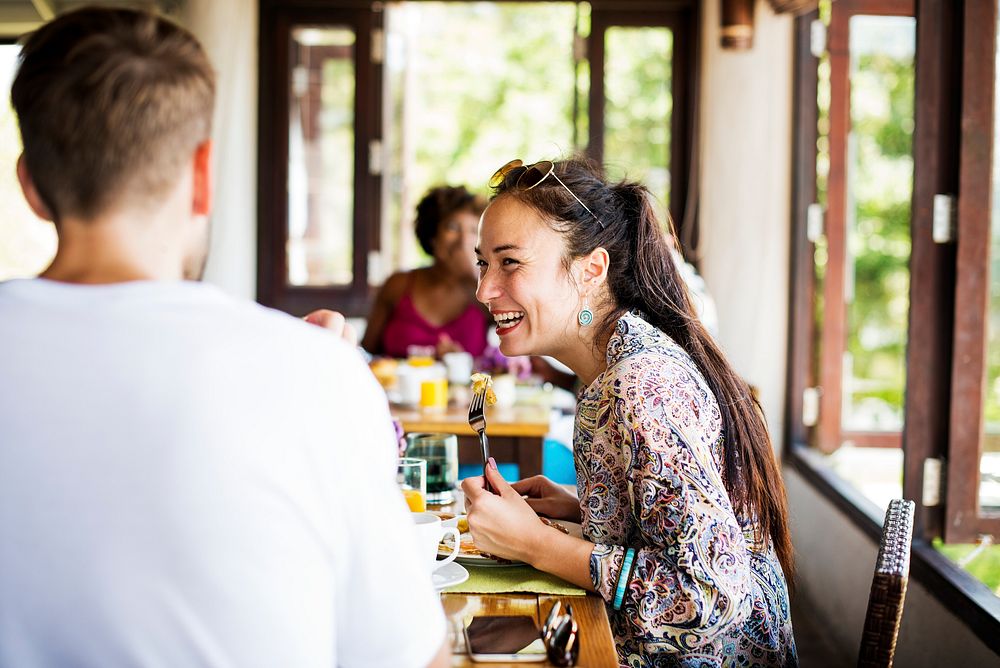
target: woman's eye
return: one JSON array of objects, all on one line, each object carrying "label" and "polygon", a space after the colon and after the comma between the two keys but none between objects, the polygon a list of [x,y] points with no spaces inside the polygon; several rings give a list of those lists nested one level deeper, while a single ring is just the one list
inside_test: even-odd
[{"label": "woman's eye", "polygon": [[519,264],[520,263],[516,260],[512,258],[505,258],[502,262],[503,265],[508,266]]},{"label": "woman's eye", "polygon": [[475,265],[481,269],[485,269],[487,267],[487,263],[483,260],[481,259],[477,259]]}]

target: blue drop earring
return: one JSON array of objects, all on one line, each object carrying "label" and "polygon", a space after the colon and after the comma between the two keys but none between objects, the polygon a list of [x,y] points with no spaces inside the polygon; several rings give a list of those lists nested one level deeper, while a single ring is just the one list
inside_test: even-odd
[{"label": "blue drop earring", "polygon": [[578,321],[581,327],[586,327],[592,324],[593,320],[593,312],[589,309],[586,297],[584,297],[583,306],[578,315]]}]

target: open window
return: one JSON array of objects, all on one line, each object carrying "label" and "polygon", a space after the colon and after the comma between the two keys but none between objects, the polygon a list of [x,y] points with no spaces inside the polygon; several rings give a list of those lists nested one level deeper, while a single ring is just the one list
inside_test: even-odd
[{"label": "open window", "polygon": [[914,556],[916,572],[994,648],[1000,616],[1000,511],[1000,237],[996,116],[998,19],[996,2],[914,3],[904,0],[838,0],[820,3],[820,12],[797,20],[792,280],[787,428],[793,442],[787,460],[865,528],[875,527],[888,500],[900,496],[916,501]]},{"label": "open window", "polygon": [[688,224],[687,241],[694,241],[694,222],[687,219],[697,2],[676,2],[662,9],[636,11],[615,2],[419,2],[304,2],[265,0],[261,2],[258,300],[298,315],[316,308],[333,308],[355,316],[366,316],[372,291],[393,271],[415,267],[425,260],[413,234],[414,206],[429,188],[443,183],[462,184],[485,195],[490,174],[511,159],[539,160],[584,152],[604,161],[612,175],[642,179],[659,199],[661,213],[670,212],[678,226]]}]

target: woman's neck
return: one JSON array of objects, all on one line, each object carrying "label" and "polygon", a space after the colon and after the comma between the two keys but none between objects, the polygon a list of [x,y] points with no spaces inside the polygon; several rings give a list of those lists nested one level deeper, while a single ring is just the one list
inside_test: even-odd
[{"label": "woman's neck", "polygon": [[600,319],[595,318],[595,324],[587,327],[580,327],[578,338],[573,339],[571,344],[552,356],[570,368],[580,379],[584,386],[590,386],[607,367],[607,358],[606,353],[608,341],[608,336],[598,336]]},{"label": "woman's neck", "polygon": [[579,378],[585,387],[591,385],[597,378],[602,373],[606,370],[607,366],[606,356],[602,352],[599,356],[589,355],[577,361],[571,360],[559,360],[571,368]]}]

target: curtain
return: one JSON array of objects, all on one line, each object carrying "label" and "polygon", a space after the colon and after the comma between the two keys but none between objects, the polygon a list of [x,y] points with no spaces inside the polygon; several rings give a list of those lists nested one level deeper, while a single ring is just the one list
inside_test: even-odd
[{"label": "curtain", "polygon": [[212,221],[212,240],[205,280],[219,286],[231,294],[252,299],[256,293],[256,247],[257,81],[258,65],[257,30],[258,6],[256,0],[186,0],[177,17],[202,43],[216,71],[216,105],[213,130],[215,194]]}]

